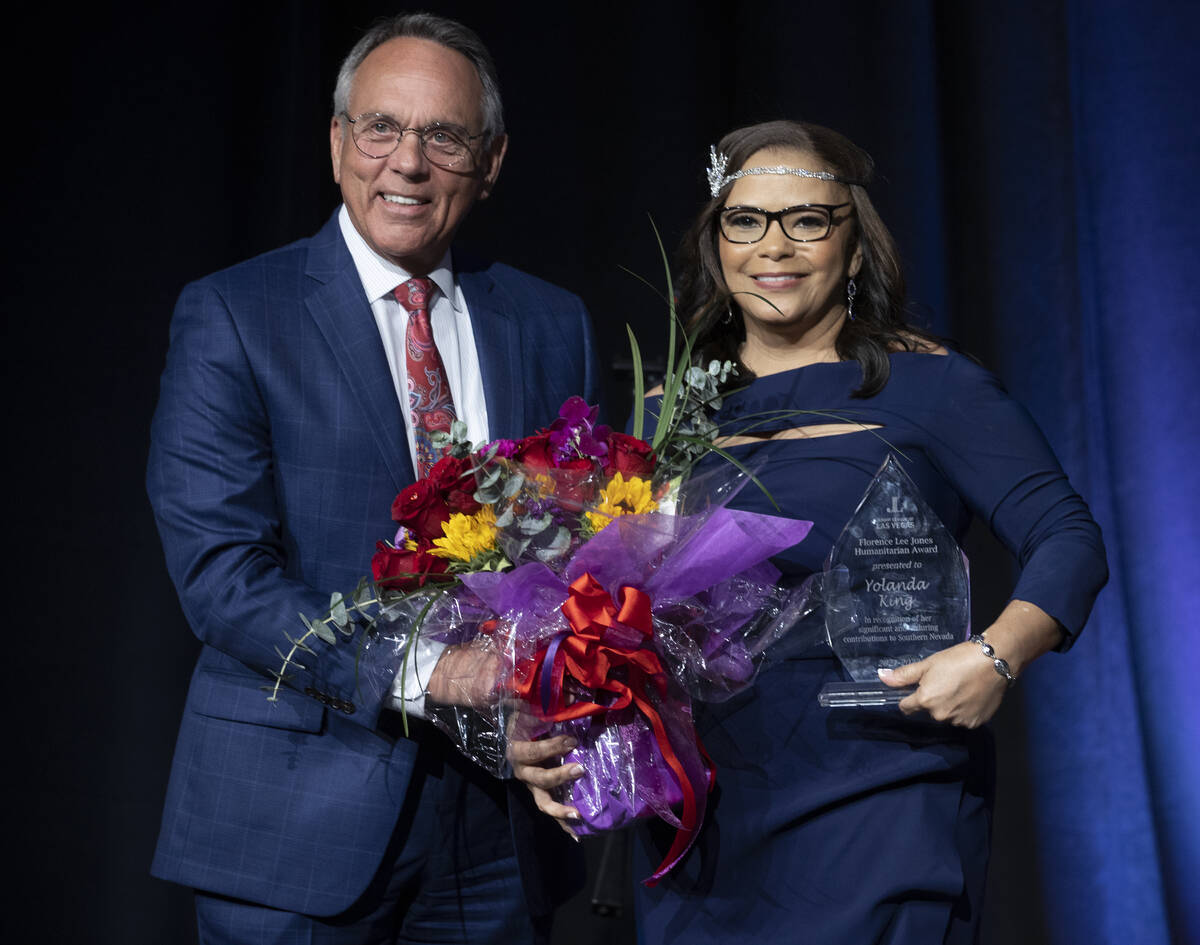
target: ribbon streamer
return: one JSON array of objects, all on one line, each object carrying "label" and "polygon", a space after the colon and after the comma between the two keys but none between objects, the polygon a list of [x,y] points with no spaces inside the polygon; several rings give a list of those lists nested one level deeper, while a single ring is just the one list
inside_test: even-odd
[{"label": "ribbon streamer", "polygon": [[[546,721],[560,722],[617,711],[633,704],[649,723],[662,756],[677,780],[683,798],[679,829],[663,861],[644,884],[652,887],[681,859],[693,843],[702,823],[704,802],[715,781],[715,767],[697,738],[695,743],[706,772],[706,791],[699,796],[671,742],[662,716],[654,704],[653,693],[663,700],[668,692],[667,676],[657,655],[649,646],[653,631],[650,596],[637,588],[621,586],[619,607],[588,571],[571,583],[568,597],[561,608],[571,628],[557,635],[514,675],[514,690],[525,702],[540,706]],[[568,703],[565,683],[568,677],[590,689],[611,693],[615,698],[607,705],[583,699]]]}]

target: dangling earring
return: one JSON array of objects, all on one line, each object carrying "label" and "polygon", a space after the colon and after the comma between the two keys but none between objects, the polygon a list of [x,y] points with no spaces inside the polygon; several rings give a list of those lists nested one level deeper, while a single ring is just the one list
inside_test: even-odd
[{"label": "dangling earring", "polygon": [[732,325],[734,321],[734,317],[732,311],[732,306],[730,301],[727,301],[727,310],[722,320],[725,325]]},{"label": "dangling earring", "polygon": [[857,293],[857,287],[854,278],[850,277],[846,286],[847,306],[847,319],[853,321],[855,318],[853,305],[855,297]]}]

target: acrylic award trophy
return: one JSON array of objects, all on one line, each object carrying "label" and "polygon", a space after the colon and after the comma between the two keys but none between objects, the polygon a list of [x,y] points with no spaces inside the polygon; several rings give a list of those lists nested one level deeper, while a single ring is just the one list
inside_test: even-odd
[{"label": "acrylic award trophy", "polygon": [[966,560],[955,541],[893,455],[889,454],[829,554],[824,577],[825,621],[829,643],[852,681],[825,685],[817,700],[827,708],[895,705],[914,690],[889,688],[878,679],[877,670],[913,663],[970,637],[970,594]]}]

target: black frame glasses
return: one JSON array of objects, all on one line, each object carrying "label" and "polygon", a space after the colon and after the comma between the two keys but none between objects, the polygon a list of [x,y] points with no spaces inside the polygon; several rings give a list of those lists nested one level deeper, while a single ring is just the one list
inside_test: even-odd
[{"label": "black frame glasses", "polygon": [[[778,223],[781,231],[788,239],[797,242],[812,242],[827,239],[830,235],[835,224],[834,212],[853,205],[850,201],[834,205],[822,204],[805,204],[788,207],[778,211],[767,211],[753,206],[736,206],[723,208],[719,214],[718,223],[721,234],[728,242],[744,245],[760,242],[768,233],[772,222]],[[811,210],[822,211],[824,218],[824,230],[819,236],[809,235],[793,235],[792,226],[796,221],[785,222],[799,214]],[[759,235],[752,239],[743,238],[745,234],[734,231],[730,234],[731,221],[739,213],[756,215],[766,220]]]},{"label": "black frame glasses", "polygon": [[[423,155],[434,165],[459,171],[470,171],[475,168],[476,156],[471,142],[486,136],[486,132],[472,135],[459,126],[438,122],[434,122],[422,128],[404,127],[392,117],[381,113],[365,113],[352,117],[346,112],[341,113],[351,126],[351,135],[357,149],[366,156],[373,159],[385,159],[397,150],[406,133],[413,132],[417,135]],[[390,127],[378,142],[379,147],[369,150],[360,140],[369,133],[371,123],[364,123],[364,119],[373,119]],[[394,134],[394,139],[389,149],[386,145],[387,139]],[[462,148],[461,153],[454,153],[458,148]]]}]

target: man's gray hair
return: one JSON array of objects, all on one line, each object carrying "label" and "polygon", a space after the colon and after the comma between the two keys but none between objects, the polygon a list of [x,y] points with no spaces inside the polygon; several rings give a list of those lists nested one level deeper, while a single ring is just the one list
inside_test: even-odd
[{"label": "man's gray hair", "polygon": [[502,105],[495,66],[490,54],[474,31],[456,21],[426,13],[411,13],[380,20],[367,31],[348,53],[339,70],[333,97],[334,114],[339,115],[347,112],[351,87],[356,71],[366,57],[376,48],[389,40],[401,37],[417,38],[432,41],[462,54],[474,65],[483,89],[481,105],[484,119],[483,131],[487,143],[504,132]]}]

